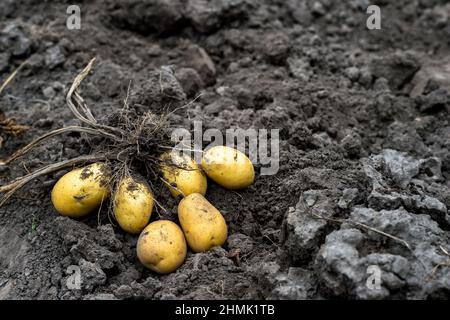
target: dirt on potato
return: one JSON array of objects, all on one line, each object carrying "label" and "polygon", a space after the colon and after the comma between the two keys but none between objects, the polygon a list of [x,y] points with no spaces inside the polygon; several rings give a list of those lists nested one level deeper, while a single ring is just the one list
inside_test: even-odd
[{"label": "dirt on potato", "polygon": [[[381,30],[369,30],[366,26],[368,1],[294,0],[164,0],[80,1],[81,30],[69,30],[66,25],[68,1],[0,1],[0,76],[1,82],[27,61],[0,95],[0,110],[9,118],[30,129],[13,136],[0,131],[0,159],[4,159],[35,138],[51,130],[79,124],[65,104],[65,96],[74,78],[94,56],[97,62],[79,89],[98,121],[109,121],[112,113],[123,106],[125,97],[137,113],[171,113],[170,122],[173,127],[192,129],[194,121],[202,121],[203,128],[280,129],[279,171],[274,175],[259,175],[261,165],[256,165],[256,182],[246,190],[227,191],[209,180],[206,198],[220,210],[229,226],[229,238],[224,246],[205,253],[188,252],[186,262],[174,273],[160,276],[142,267],[135,254],[137,236],[127,234],[108,218],[107,207],[80,221],[59,216],[50,202],[50,190],[66,170],[40,178],[22,188],[0,210],[0,299],[450,299],[450,50],[450,7],[446,0],[374,1],[381,9]],[[96,142],[77,132],[53,138],[19,159],[0,168],[0,185],[49,164],[90,153]],[[151,218],[177,221],[177,202],[161,184],[155,195],[166,210],[158,209]],[[71,286],[75,270],[80,270],[81,282],[78,288]],[[371,281],[377,270],[381,281]]]}]

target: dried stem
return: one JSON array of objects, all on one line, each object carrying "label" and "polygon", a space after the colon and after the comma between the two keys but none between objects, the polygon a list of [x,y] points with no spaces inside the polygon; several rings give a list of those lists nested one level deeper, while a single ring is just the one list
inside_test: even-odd
[{"label": "dried stem", "polygon": [[47,133],[39,137],[27,145],[18,150],[11,156],[4,160],[0,160],[0,166],[6,165],[25,154],[38,144],[46,140],[63,133],[68,132],[79,132],[86,133],[94,135],[99,135],[98,130],[84,127],[76,126],[70,126],[68,127],[60,128]]},{"label": "dried stem", "polygon": [[[438,270],[443,267],[450,267],[450,260],[448,260],[443,262],[442,262],[435,265],[431,273],[427,276],[425,280],[428,282],[432,281],[434,278]],[[447,256],[450,257],[450,253],[442,246],[440,246],[441,251]]]},{"label": "dried stem", "polygon": [[317,219],[320,219],[336,223],[342,223],[346,222],[357,226],[371,231],[392,239],[400,243],[406,247],[409,251],[412,251],[411,247],[408,242],[402,239],[390,234],[362,223],[355,221],[347,219],[341,219],[324,217],[314,212],[313,211],[308,205],[303,197],[302,196],[302,201],[304,206],[308,212],[309,213],[314,217]]},{"label": "dried stem", "polygon": [[12,74],[7,77],[0,87],[0,93],[5,89],[8,84],[12,81],[17,74],[23,67],[27,62],[29,60],[26,60],[20,64],[18,68],[16,68]]},{"label": "dried stem", "polygon": [[6,194],[1,198],[0,203],[0,207],[19,189],[34,179],[47,174],[72,166],[79,163],[86,163],[99,161],[108,159],[108,156],[104,154],[96,154],[92,155],[87,155],[81,156],[53,164],[48,165],[24,176],[19,178],[12,182],[7,185],[0,187],[0,193],[6,192]]},{"label": "dried stem", "polygon": [[66,101],[70,109],[75,116],[77,118],[84,123],[93,128],[97,129],[104,135],[114,140],[122,140],[122,138],[126,136],[126,132],[119,128],[98,124],[91,111],[82,98],[76,91],[80,85],[83,80],[87,77],[92,68],[93,63],[96,61],[94,57],[83,70],[78,74],[68,92],[66,97]]}]

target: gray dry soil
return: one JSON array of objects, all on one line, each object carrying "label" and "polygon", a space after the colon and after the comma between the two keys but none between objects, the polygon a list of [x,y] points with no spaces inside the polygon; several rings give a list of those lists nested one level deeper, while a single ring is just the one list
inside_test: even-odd
[{"label": "gray dry soil", "polygon": [[[174,273],[162,276],[142,268],[135,255],[137,237],[129,235],[110,223],[104,210],[78,222],[58,215],[52,207],[49,195],[54,183],[64,172],[41,178],[25,187],[0,209],[0,299],[324,299],[449,299],[450,291],[450,231],[450,5],[444,0],[421,0],[373,1],[382,8],[382,30],[366,30],[366,0],[168,0],[78,1],[82,11],[82,30],[68,30],[65,25],[66,9],[72,1],[1,0],[0,5],[0,79],[5,79],[24,59],[28,61],[0,97],[0,108],[6,115],[32,127],[25,133],[15,137],[4,135],[0,159],[48,130],[77,123],[63,101],[69,84],[93,56],[98,58],[92,74],[82,85],[82,93],[98,118],[121,106],[131,79],[132,89],[131,101],[143,111],[173,109],[190,101],[200,92],[205,92],[188,110],[174,113],[172,122],[190,129],[193,120],[202,120],[206,128],[280,128],[280,171],[274,176],[257,176],[256,183],[246,190],[232,193],[210,182],[207,197],[224,215],[230,230],[226,245],[206,253],[188,253],[186,263]],[[0,167],[0,185],[41,166],[89,152],[85,139],[77,133],[56,138],[9,166]],[[83,278],[80,291],[67,288],[70,265],[79,266]],[[161,191],[158,198],[170,211],[161,218],[176,220],[176,202]],[[366,285],[374,265],[380,269],[381,286],[378,290]],[[399,239],[394,239],[373,231],[374,227]]]}]

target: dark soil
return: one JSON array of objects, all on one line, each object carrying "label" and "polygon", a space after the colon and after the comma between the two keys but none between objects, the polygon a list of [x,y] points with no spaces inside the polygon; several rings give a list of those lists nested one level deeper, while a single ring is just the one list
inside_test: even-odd
[{"label": "dark soil", "polygon": [[[0,299],[249,299],[319,299],[323,298],[430,299],[450,298],[450,270],[448,266],[450,246],[450,86],[450,7],[445,0],[421,0],[375,1],[381,8],[382,30],[367,30],[366,0],[333,1],[329,0],[175,0],[79,1],[82,13],[81,30],[66,29],[68,1],[0,1],[0,76],[3,82],[24,60],[28,61],[0,96],[0,108],[6,115],[32,128],[16,137],[3,133],[2,159],[37,136],[63,126],[78,124],[65,104],[65,95],[73,79],[94,55],[97,59],[92,75],[83,82],[81,92],[97,118],[103,119],[122,106],[131,80],[130,102],[139,112],[152,111],[159,114],[186,104],[203,91],[203,95],[188,107],[171,115],[172,124],[191,129],[194,120],[202,120],[205,128],[280,128],[280,170],[275,176],[257,176],[255,184],[243,191],[228,191],[209,181],[207,197],[223,214],[229,226],[229,238],[225,246],[206,253],[188,253],[186,263],[173,274],[161,276],[143,268],[136,258],[135,249],[137,239],[110,223],[106,209],[78,222],[58,215],[50,201],[51,187],[64,172],[38,179],[14,195],[0,211]],[[84,136],[74,132],[51,140],[10,165],[0,167],[0,185],[45,165],[87,153],[92,149]],[[158,199],[169,211],[153,213],[153,219],[176,219],[176,201],[164,190],[158,191]],[[81,269],[82,281],[81,290],[71,290],[66,286],[73,264]],[[367,285],[370,265],[381,269],[381,288],[374,289]],[[408,244],[369,230],[363,224],[404,240]],[[341,221],[318,219],[317,215]]]}]

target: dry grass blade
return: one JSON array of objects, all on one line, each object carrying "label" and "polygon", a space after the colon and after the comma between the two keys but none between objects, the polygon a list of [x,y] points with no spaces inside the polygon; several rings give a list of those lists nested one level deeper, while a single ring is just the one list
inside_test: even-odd
[{"label": "dry grass blade", "polygon": [[93,58],[83,70],[77,76],[74,80],[68,92],[66,97],[66,101],[70,109],[75,116],[81,121],[91,126],[95,126],[95,122],[92,121],[87,118],[82,114],[80,112],[72,101],[72,97],[74,94],[75,90],[79,87],[81,83],[84,79],[89,73],[92,68],[93,63],[95,62],[95,58]]},{"label": "dry grass blade", "polygon": [[450,257],[450,253],[442,246],[440,246],[441,251],[446,255]]},{"label": "dry grass blade", "polygon": [[27,62],[29,60],[26,60],[20,64],[19,67],[14,70],[5,80],[0,87],[0,95],[2,92],[10,82],[14,79],[17,74],[23,67]]},{"label": "dry grass blade", "polygon": [[18,150],[11,156],[4,160],[0,160],[0,166],[6,165],[25,154],[41,142],[58,135],[67,132],[79,132],[86,133],[94,135],[99,135],[98,131],[94,129],[77,126],[70,126],[68,127],[60,128],[47,133],[39,137],[27,145]]},{"label": "dry grass blade", "polygon": [[74,115],[81,121],[91,127],[97,129],[105,136],[114,140],[122,140],[126,133],[119,128],[98,124],[91,111],[82,98],[76,91],[81,84],[81,83],[87,76],[91,70],[94,62],[97,59],[93,58],[83,70],[77,75],[72,84],[67,94],[66,99],[67,104]]},{"label": "dry grass blade", "polygon": [[342,223],[346,222],[362,228],[379,234],[389,238],[396,241],[400,243],[404,246],[410,251],[412,252],[412,249],[408,242],[400,238],[380,230],[359,222],[347,219],[341,219],[324,217],[314,212],[306,202],[304,198],[302,196],[302,202],[304,206],[308,213],[317,219],[320,219],[336,223]]},{"label": "dry grass blade", "polygon": [[[443,267],[450,267],[450,260],[448,260],[443,262],[442,262],[435,265],[432,271],[426,279],[427,283],[428,282],[432,281],[436,274],[439,269]],[[444,254],[449,257],[450,257],[450,253],[442,246],[439,246],[439,247]]]}]

